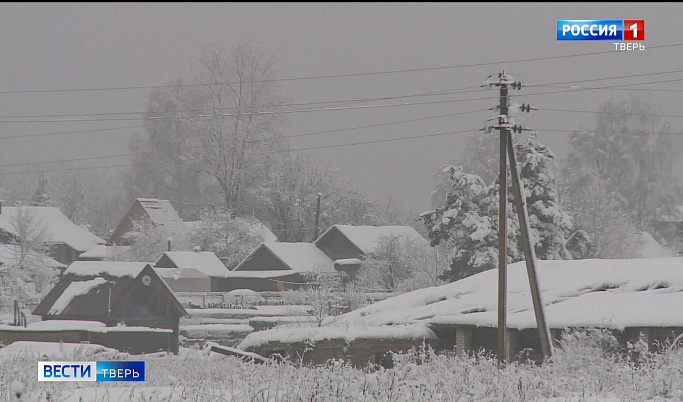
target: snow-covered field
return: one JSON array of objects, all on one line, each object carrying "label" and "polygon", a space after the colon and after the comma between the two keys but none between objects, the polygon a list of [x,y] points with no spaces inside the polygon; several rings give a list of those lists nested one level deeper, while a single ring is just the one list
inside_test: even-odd
[{"label": "snow-covered field", "polygon": [[[396,356],[394,369],[361,370],[340,362],[331,362],[324,366],[308,367],[292,363],[252,364],[214,353],[208,355],[199,349],[182,349],[178,356],[162,353],[143,356],[126,356],[115,351],[90,345],[80,349],[72,346],[62,350],[58,345],[39,344],[30,348],[27,342],[0,350],[3,399],[9,398],[9,387],[18,390],[25,389],[21,401],[334,401],[573,401],[664,401],[683,400],[683,350],[667,349],[661,353],[641,353],[639,357],[617,357],[605,352],[615,345],[612,338],[599,331],[573,334],[565,339],[563,348],[557,349],[552,361],[540,366],[517,362],[499,370],[496,360],[487,356],[457,357],[418,351]],[[144,360],[146,364],[146,381],[142,383],[75,383],[37,382],[37,359],[54,360]]]}]

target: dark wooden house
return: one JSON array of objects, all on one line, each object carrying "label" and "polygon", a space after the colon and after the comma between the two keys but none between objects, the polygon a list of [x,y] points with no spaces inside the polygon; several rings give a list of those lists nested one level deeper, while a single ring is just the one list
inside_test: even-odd
[{"label": "dark wooden house", "polygon": [[340,225],[333,225],[313,243],[330,258],[334,261],[341,259],[349,259],[354,258],[361,259],[367,254],[372,253],[381,242],[382,238],[395,236],[399,236],[428,246],[428,242],[413,228],[409,226],[362,226]]},{"label": "dark wooden house", "polygon": [[163,228],[169,236],[185,236],[189,234],[189,230],[186,224],[180,217],[169,201],[165,200],[146,198],[137,198],[118,225],[108,240],[111,243],[119,245],[128,245],[125,235],[133,229],[134,225],[134,221],[149,220],[155,228]]},{"label": "dark wooden house", "polygon": [[[150,264],[133,262],[102,262],[76,261],[68,267],[56,285],[35,309],[32,314],[41,316],[43,320],[71,320],[98,321],[116,329],[109,333],[99,330],[98,343],[133,353],[153,352],[159,350],[178,352],[179,318],[187,314],[166,283],[155,271]],[[131,331],[121,331],[122,324]]]},{"label": "dark wooden house", "polygon": [[227,274],[221,287],[223,291],[243,288],[258,291],[278,291],[295,288],[305,284],[307,275],[322,273],[332,274],[336,273],[333,261],[312,243],[303,243],[265,242],[260,245],[232,270]]}]

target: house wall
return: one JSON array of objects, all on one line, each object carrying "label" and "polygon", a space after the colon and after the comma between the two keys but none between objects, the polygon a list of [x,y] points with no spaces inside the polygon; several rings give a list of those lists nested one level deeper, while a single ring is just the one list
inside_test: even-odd
[{"label": "house wall", "polygon": [[317,247],[333,260],[351,258],[362,258],[364,254],[345,236],[344,236],[336,227],[325,233],[325,235],[319,238],[315,243]]},{"label": "house wall", "polygon": [[297,273],[291,275],[275,278],[212,278],[212,291],[217,292],[226,292],[237,289],[250,289],[259,292],[264,292],[271,291],[273,292],[298,289],[306,283],[301,276]]},{"label": "house wall", "polygon": [[393,366],[389,352],[401,353],[424,345],[434,348],[438,346],[438,339],[366,339],[358,338],[351,343],[347,343],[341,339],[324,340],[316,342],[314,348],[302,342],[286,343],[270,342],[257,348],[250,349],[247,351],[255,352],[265,357],[273,357],[277,354],[290,359],[294,362],[301,362],[307,364],[322,364],[331,359],[342,359],[361,369],[369,365],[381,365],[387,368]]},{"label": "house wall", "polygon": [[169,278],[163,278],[163,279],[173,292],[211,292],[211,279],[207,278],[181,278],[177,279]]},{"label": "house wall", "polygon": [[[26,330],[0,329],[0,342],[5,345],[20,341],[51,342],[76,343],[87,343],[96,344],[116,349],[123,352],[134,354],[151,353],[161,351],[172,351],[174,334],[166,332],[135,331],[113,332],[93,332],[82,330],[55,330],[51,331],[41,330]],[[177,344],[177,334],[175,338]]]},{"label": "house wall", "polygon": [[76,250],[65,244],[61,243],[59,244],[55,244],[50,247],[48,255],[63,264],[68,265],[77,260],[79,255],[81,251]]}]

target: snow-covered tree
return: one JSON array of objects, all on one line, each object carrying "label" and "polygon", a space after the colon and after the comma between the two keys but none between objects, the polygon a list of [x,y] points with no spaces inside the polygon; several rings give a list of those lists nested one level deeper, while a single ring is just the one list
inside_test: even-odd
[{"label": "snow-covered tree", "polygon": [[200,215],[200,219],[192,230],[191,239],[192,245],[199,246],[202,250],[213,252],[229,269],[233,269],[261,243],[267,240],[263,224],[254,217],[234,217],[227,211],[203,210]]},{"label": "snow-covered tree", "polygon": [[489,211],[490,193],[489,186],[477,175],[464,173],[461,167],[449,166],[443,170],[449,175],[451,182],[451,187],[446,196],[445,206],[420,214],[428,230],[432,246],[438,245],[442,242],[446,242],[453,251],[450,269],[442,275],[443,280],[454,281],[488,269],[494,268],[497,264],[497,223],[491,215],[485,212]]},{"label": "snow-covered tree", "polygon": [[396,235],[394,236],[385,236],[379,239],[379,243],[373,252],[365,256],[355,282],[355,287],[371,291],[378,290],[401,293],[431,286],[437,286],[443,283],[439,276],[447,269],[447,263],[443,259],[439,260],[435,254],[436,250],[412,239],[402,236]]},{"label": "snow-covered tree", "polygon": [[[648,229],[662,213],[680,199],[682,189],[672,177],[674,165],[677,161],[683,148],[683,138],[679,135],[665,135],[674,131],[670,124],[661,121],[655,106],[645,98],[635,96],[621,101],[611,100],[600,107],[594,130],[570,133],[570,142],[572,149],[565,162],[565,171],[571,175],[566,181],[569,193],[580,193],[583,186],[591,186],[598,181],[602,184],[609,182],[609,190],[618,192],[625,208],[630,214],[632,223],[640,230]],[[584,180],[587,176],[592,180]]]},{"label": "snow-covered tree", "polygon": [[148,218],[134,220],[132,229],[123,236],[131,247],[114,258],[127,261],[150,262],[154,262],[160,257],[162,253],[168,250],[168,242],[171,242],[172,251],[190,251],[190,237],[182,233],[171,233],[162,226],[158,227],[153,224]]},{"label": "snow-covered tree", "polygon": [[[442,207],[421,214],[433,246],[445,242],[452,250],[451,270],[444,272],[443,279],[456,280],[498,266],[498,177],[488,187],[480,176],[464,172],[462,167],[450,166],[443,170],[450,178],[450,187]],[[572,259],[566,248],[566,237],[572,232],[572,218],[560,206],[555,180],[550,168],[554,156],[548,148],[537,142],[535,136],[530,136],[524,141],[515,145],[515,153],[527,203],[531,240],[538,259]],[[522,260],[519,224],[513,191],[508,187],[507,247],[506,254],[509,262]],[[512,185],[509,177],[508,184]]]},{"label": "snow-covered tree", "polygon": [[[535,135],[531,135],[525,140],[515,144],[515,153],[525,193],[531,236],[537,258],[548,260],[572,258],[566,248],[566,237],[571,234],[574,226],[571,216],[561,207],[555,178],[550,169],[555,156],[548,147],[538,142]],[[514,193],[510,192],[510,196],[514,200]]]}]

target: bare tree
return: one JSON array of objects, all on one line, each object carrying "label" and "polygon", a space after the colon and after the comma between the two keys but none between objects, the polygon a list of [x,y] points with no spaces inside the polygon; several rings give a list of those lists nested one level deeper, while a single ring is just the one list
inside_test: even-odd
[{"label": "bare tree", "polygon": [[47,228],[41,218],[37,216],[34,208],[18,205],[10,219],[10,224],[14,234],[11,243],[15,245],[18,263],[22,269],[26,269],[26,260],[29,255],[33,253],[37,253],[41,254],[47,251]]}]

